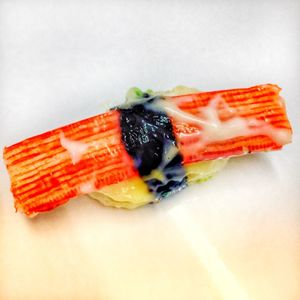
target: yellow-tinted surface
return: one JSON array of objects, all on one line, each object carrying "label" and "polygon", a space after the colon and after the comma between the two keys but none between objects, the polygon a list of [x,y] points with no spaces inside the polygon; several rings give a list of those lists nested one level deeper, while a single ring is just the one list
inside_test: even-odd
[{"label": "yellow-tinted surface", "polygon": [[[132,209],[141,206],[145,205],[156,200],[152,194],[148,190],[147,186],[142,179],[135,177],[135,178],[115,184],[107,186],[103,188],[96,192],[90,193],[89,196],[97,200],[106,206],[110,206],[119,208],[123,208]],[[187,184],[189,185],[197,183],[200,183],[209,179],[224,167],[229,159],[219,159],[221,160],[206,161],[197,163],[189,164],[184,167],[186,171],[187,179]],[[158,176],[162,176],[159,173]]]}]

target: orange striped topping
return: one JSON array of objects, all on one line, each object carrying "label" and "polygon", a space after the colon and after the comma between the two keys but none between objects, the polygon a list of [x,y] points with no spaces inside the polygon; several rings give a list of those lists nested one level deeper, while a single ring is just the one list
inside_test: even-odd
[{"label": "orange striped topping", "polygon": [[[15,207],[28,215],[49,210],[65,203],[70,199],[86,193],[94,191],[104,186],[119,182],[138,175],[131,158],[127,153],[121,139],[120,116],[118,111],[111,111],[104,114],[92,117],[27,139],[4,149],[4,157],[11,180],[11,189],[15,199]],[[276,128],[291,132],[291,127],[287,118],[284,104],[279,94],[280,89],[274,85],[263,85],[244,89],[237,89],[198,93],[172,97],[168,97],[183,111],[195,116],[201,115],[201,109],[207,106],[214,97],[221,96],[228,107],[218,107],[219,119],[225,122],[234,116],[243,118],[260,120]],[[216,142],[207,143],[203,148],[196,133],[201,132],[201,126],[177,120],[171,117],[178,146],[186,163],[245,154],[245,153],[280,149],[282,145],[268,136],[261,134],[249,136],[241,136]]]},{"label": "orange striped topping", "polygon": [[[137,172],[121,141],[121,130],[119,124],[119,113],[115,110],[102,115],[96,116],[28,139],[4,149],[4,156],[11,179],[11,189],[15,198],[15,207],[28,215],[38,212],[52,209],[81,194],[87,193],[84,187],[88,182],[91,192],[107,185],[121,181],[137,176]],[[87,145],[87,149],[82,155],[78,163],[73,163],[69,151],[61,145],[61,133],[69,140]]]}]

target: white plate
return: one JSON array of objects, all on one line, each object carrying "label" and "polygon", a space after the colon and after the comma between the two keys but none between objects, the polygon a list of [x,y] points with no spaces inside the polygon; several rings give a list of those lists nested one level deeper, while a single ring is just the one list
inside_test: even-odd
[{"label": "white plate", "polygon": [[112,300],[135,299],[227,299],[292,300],[300,298],[300,248],[299,101],[300,1],[211,1],[108,1],[51,1],[17,0],[0,2],[0,47],[1,52],[0,85],[0,148],[22,139],[97,113],[123,100],[127,89],[132,86],[164,90],[181,83],[205,90],[245,87],[262,83],[276,83],[282,87],[290,119],[294,129],[294,142],[279,152],[255,155],[233,160],[217,177],[201,185],[192,187],[158,205],[149,206],[133,211],[118,210],[104,207],[89,198],[82,197],[54,211],[31,220],[14,212],[12,196],[9,191],[9,182],[2,160],[0,183],[0,298],[9,300],[22,299],[108,299]]}]

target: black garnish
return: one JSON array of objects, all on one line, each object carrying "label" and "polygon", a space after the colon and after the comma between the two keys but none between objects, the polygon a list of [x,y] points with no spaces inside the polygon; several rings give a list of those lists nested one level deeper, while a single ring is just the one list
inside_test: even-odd
[{"label": "black garnish", "polygon": [[[138,172],[148,186],[149,190],[155,194],[157,198],[162,198],[186,186],[186,176],[185,171],[182,165],[182,158],[176,146],[175,137],[173,133],[172,123],[166,113],[160,110],[153,108],[153,104],[158,97],[152,97],[149,99],[145,99],[145,102],[140,102],[128,108],[119,108],[120,114],[120,120],[122,132],[122,140],[128,153],[133,159]],[[143,178],[150,175],[153,170],[158,170],[162,175],[160,179],[154,178]],[[174,158],[168,158],[167,155],[170,149],[175,147],[175,153]]]}]

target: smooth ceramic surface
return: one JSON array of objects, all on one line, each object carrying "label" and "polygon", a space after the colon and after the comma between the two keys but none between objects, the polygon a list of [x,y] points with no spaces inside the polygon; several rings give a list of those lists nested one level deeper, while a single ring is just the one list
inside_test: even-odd
[{"label": "smooth ceramic surface", "polygon": [[127,88],[132,86],[162,90],[183,84],[206,90],[243,87],[264,83],[276,83],[283,88],[282,95],[286,98],[288,114],[294,129],[294,141],[280,152],[253,155],[232,160],[220,174],[206,183],[192,187],[161,203],[130,211],[106,208],[86,197],[81,197],[52,212],[30,219],[14,212],[8,177],[2,160],[0,169],[0,299],[11,300],[22,299],[101,299],[118,300],[129,299],[280,300],[295,300],[300,298],[300,165],[299,157],[300,73],[300,1],[116,1],[65,1],[3,0],[0,5],[0,146],[9,145],[22,139],[103,111],[110,106],[123,101]]}]

